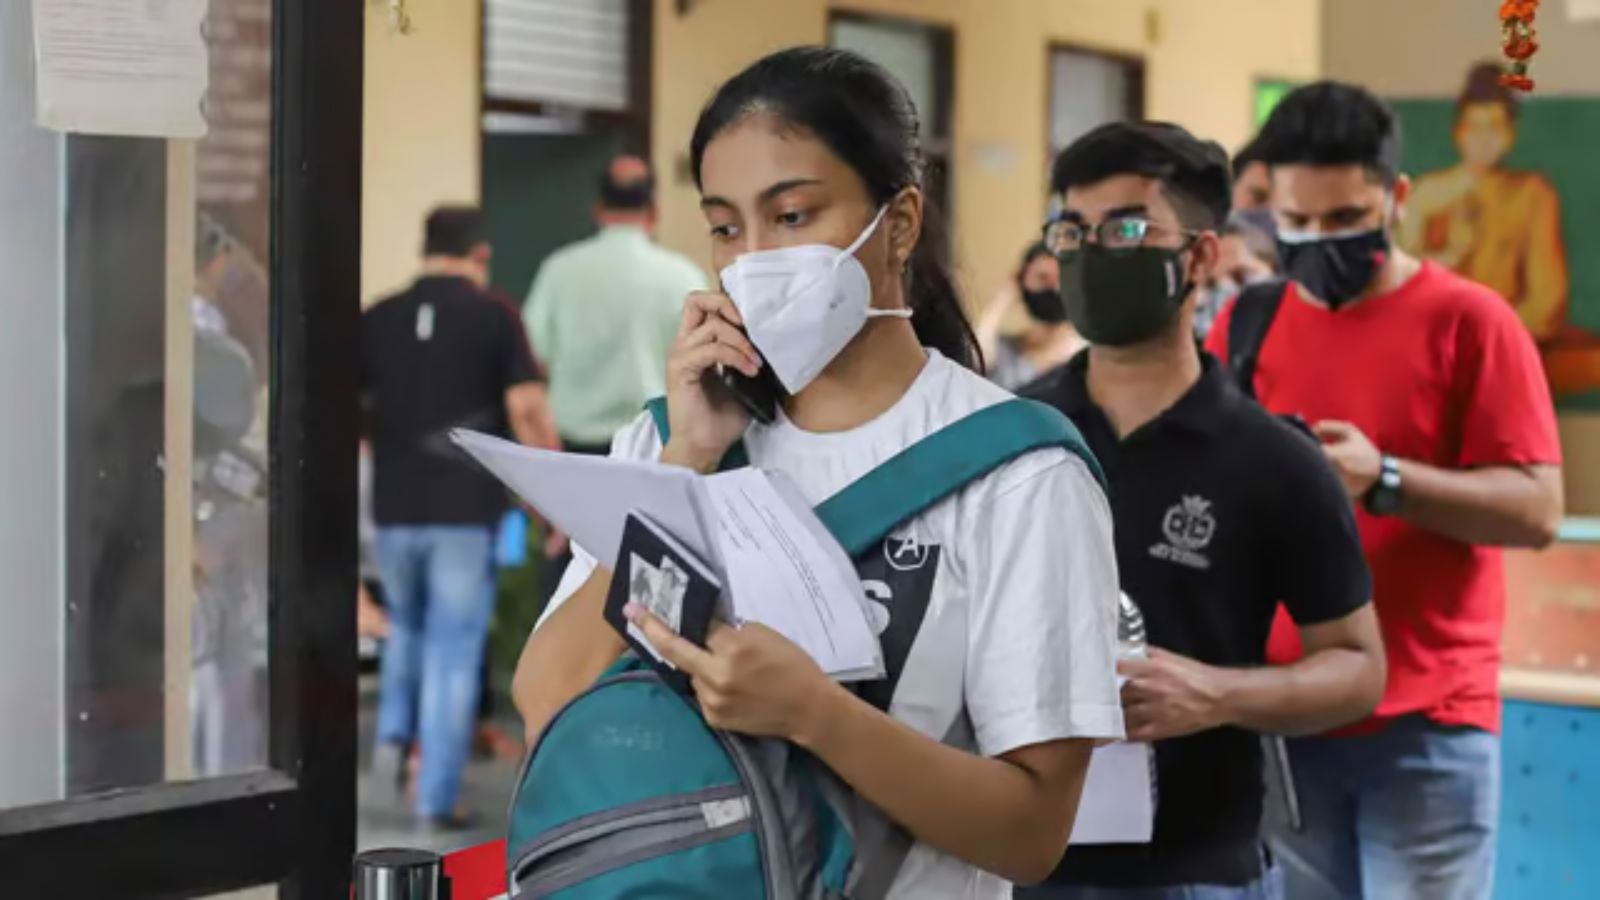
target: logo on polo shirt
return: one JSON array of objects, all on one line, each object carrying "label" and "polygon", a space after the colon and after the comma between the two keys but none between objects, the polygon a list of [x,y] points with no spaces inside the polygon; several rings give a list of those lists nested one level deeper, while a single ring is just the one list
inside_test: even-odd
[{"label": "logo on polo shirt", "polygon": [[1185,496],[1180,503],[1170,508],[1163,517],[1162,532],[1167,541],[1150,547],[1151,557],[1202,570],[1209,569],[1211,561],[1201,553],[1213,539],[1217,523],[1211,512],[1211,502],[1199,496]]}]

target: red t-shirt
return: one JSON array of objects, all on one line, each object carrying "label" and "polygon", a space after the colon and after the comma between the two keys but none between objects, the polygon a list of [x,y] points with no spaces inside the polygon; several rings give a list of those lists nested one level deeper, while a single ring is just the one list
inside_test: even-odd
[{"label": "red t-shirt", "polygon": [[[1394,291],[1335,313],[1301,300],[1292,283],[1258,357],[1254,386],[1262,404],[1278,414],[1298,414],[1311,423],[1329,419],[1353,422],[1385,453],[1443,468],[1560,463],[1560,452],[1550,393],[1535,346],[1510,305],[1490,289],[1427,262],[1418,274]],[[1464,544],[1419,528],[1397,517],[1377,518],[1358,510],[1358,525],[1374,584],[1374,600],[1387,650],[1388,684],[1370,726],[1407,714],[1422,713],[1440,724],[1468,725],[1498,732],[1500,721],[1498,678],[1505,600],[1505,576],[1500,549]],[[1300,655],[1298,636],[1281,610],[1267,654],[1272,662],[1290,662]],[[1224,313],[1209,334],[1209,349],[1226,359],[1229,315]]]}]

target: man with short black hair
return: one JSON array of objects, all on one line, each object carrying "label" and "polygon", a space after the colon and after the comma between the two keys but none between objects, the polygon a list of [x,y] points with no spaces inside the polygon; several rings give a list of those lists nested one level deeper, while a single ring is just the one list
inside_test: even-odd
[{"label": "man with short black hair", "polygon": [[675,337],[687,295],[706,287],[703,270],[682,256],[657,245],[651,238],[655,222],[654,181],[644,160],[630,155],[614,159],[601,179],[595,217],[600,229],[596,235],[556,251],[543,262],[523,309],[528,333],[549,374],[555,423],[568,450],[607,454],[613,434],[636,417],[646,400],[665,392],[666,355]]},{"label": "man with short black hair", "polygon": [[[1399,124],[1384,103],[1357,86],[1324,81],[1298,89],[1282,100],[1258,137],[1259,154],[1271,169],[1273,203],[1287,288],[1242,295],[1211,332],[1210,343],[1268,409],[1308,419],[1354,503],[1388,653],[1389,684],[1374,715],[1354,730],[1290,741],[1288,750],[1304,815],[1303,830],[1278,823],[1272,839],[1294,898],[1487,898],[1491,895],[1499,789],[1499,660],[1506,594],[1501,546],[1540,547],[1552,541],[1562,513],[1560,455],[1549,389],[1532,341],[1511,307],[1491,290],[1393,247],[1392,234],[1410,195],[1410,181],[1399,172]],[[1273,659],[1294,659],[1292,635],[1274,635]]]},{"label": "man with short black hair", "polygon": [[461,427],[514,437],[523,443],[552,447],[556,442],[538,375],[515,310],[484,293],[490,251],[477,208],[444,206],[427,217],[422,275],[410,288],[371,307],[363,317],[361,352],[362,383],[373,464],[373,514],[377,529],[375,549],[390,620],[383,657],[374,769],[377,782],[388,790],[402,782],[407,744],[419,742],[422,762],[415,809],[424,825],[445,829],[466,825],[455,806],[478,706],[480,666],[494,599],[494,526],[509,505],[505,489],[451,443],[449,430]]},{"label": "man with short black hair", "polygon": [[[1018,897],[1082,900],[1161,900],[1196,897],[1242,900],[1280,896],[1260,840],[1264,766],[1257,732],[1310,733],[1359,719],[1371,710],[1382,690],[1384,661],[1349,503],[1311,438],[1269,414],[1238,392],[1215,360],[1198,349],[1192,331],[1196,301],[1218,258],[1218,232],[1228,216],[1230,183],[1226,153],[1173,124],[1117,123],[1092,131],[1060,154],[1051,181],[1063,208],[1045,227],[1045,240],[1061,260],[1063,300],[1090,349],[1023,392],[1071,416],[1105,468],[1109,483],[1121,586],[1143,612],[1151,651],[1120,663],[1129,740],[1155,742],[1157,807],[1153,841],[1141,845],[1073,846],[1048,884]],[[1310,653],[1292,668],[1263,668],[1268,630],[1279,601],[1288,604]]]}]

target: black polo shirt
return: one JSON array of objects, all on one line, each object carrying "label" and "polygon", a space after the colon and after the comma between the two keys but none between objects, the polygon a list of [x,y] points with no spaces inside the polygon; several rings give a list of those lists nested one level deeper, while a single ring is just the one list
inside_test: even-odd
[{"label": "black polo shirt", "polygon": [[[1371,586],[1349,500],[1314,439],[1245,398],[1208,353],[1198,382],[1163,414],[1120,441],[1085,387],[1090,353],[1083,354],[1023,390],[1024,394],[1058,407],[1077,424],[1107,473],[1121,585],[1143,611],[1151,644],[1216,666],[1262,666],[1269,629],[1280,600],[1300,626],[1340,619],[1370,601]],[[1156,743],[1158,805],[1152,844],[1072,847],[1051,880],[1058,883],[1110,886],[1247,883],[1259,877],[1263,766],[1259,736],[1233,727]]]},{"label": "black polo shirt", "polygon": [[461,277],[422,277],[407,290],[370,307],[363,316],[361,340],[362,387],[373,456],[373,515],[377,525],[492,525],[508,507],[508,492],[498,481],[450,441],[448,431],[459,426],[511,438],[505,400],[508,388],[540,378],[517,310]]}]

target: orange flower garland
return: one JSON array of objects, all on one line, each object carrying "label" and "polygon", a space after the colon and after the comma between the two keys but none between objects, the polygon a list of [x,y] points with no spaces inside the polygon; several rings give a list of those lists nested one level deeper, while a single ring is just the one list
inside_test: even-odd
[{"label": "orange flower garland", "polygon": [[1500,77],[1501,84],[1522,91],[1532,91],[1535,83],[1528,74],[1528,63],[1539,47],[1534,26],[1539,0],[1503,0],[1499,12],[1503,35],[1502,51],[1510,62],[1509,71]]}]

